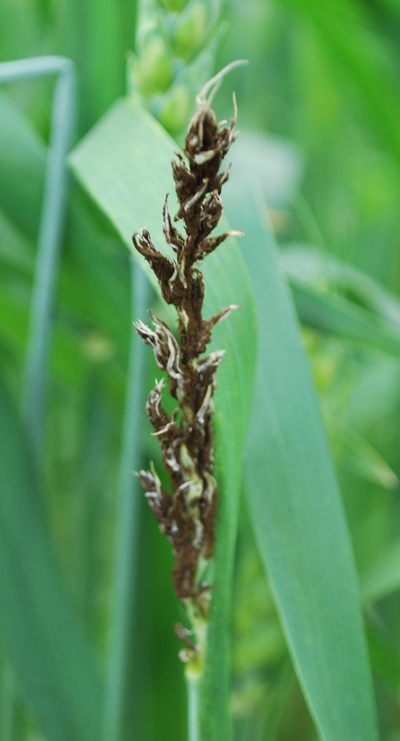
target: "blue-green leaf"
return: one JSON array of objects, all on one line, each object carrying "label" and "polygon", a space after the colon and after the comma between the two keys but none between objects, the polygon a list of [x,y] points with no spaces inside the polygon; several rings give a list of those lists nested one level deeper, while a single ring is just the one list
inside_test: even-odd
[{"label": "blue-green leaf", "polygon": [[231,189],[227,215],[235,218],[235,225],[246,233],[241,243],[256,295],[260,339],[255,401],[246,453],[246,480],[260,552],[269,575],[289,647],[305,697],[321,738],[325,741],[376,741],[377,730],[371,678],[359,598],[358,586],[350,543],[326,437],[321,421],[317,400],[288,289],[279,269],[275,246],[261,219],[252,193]]}]

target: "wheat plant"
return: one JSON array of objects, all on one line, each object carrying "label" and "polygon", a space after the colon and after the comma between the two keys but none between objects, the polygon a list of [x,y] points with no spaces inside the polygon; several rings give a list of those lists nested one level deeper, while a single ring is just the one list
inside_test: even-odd
[{"label": "wheat plant", "polygon": [[[397,67],[400,16],[393,2],[279,0],[222,3],[206,0],[107,0],[91,3],[4,0],[0,12],[0,741],[377,741],[397,741],[400,731],[398,700],[400,665],[398,498],[400,307],[398,295],[400,222],[397,199],[400,158]],[[223,73],[213,74],[239,56],[250,60],[248,67],[234,66],[216,95]],[[241,133],[237,138],[236,108],[232,111],[232,90],[236,90]]]}]

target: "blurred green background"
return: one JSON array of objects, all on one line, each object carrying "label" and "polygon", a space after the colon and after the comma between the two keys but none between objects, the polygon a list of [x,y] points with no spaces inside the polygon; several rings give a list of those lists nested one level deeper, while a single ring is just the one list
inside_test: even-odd
[{"label": "blurred green background", "polygon": [[[382,289],[375,301],[389,322],[400,323],[400,2],[395,0],[231,0],[225,3],[209,31],[206,20],[219,10],[214,3],[188,3],[193,12],[180,36],[175,27],[175,51],[182,64],[174,66],[157,48],[150,53],[138,31],[138,9],[134,0],[2,0],[0,7],[0,61],[52,54],[67,56],[77,64],[78,114],[75,142],[84,136],[119,96],[138,85],[150,108],[179,140],[191,108],[191,87],[182,85],[172,103],[168,97],[175,76],[206,53],[190,84],[195,88],[210,74],[236,58],[249,59],[250,66],[234,70],[215,101],[219,118],[231,117],[231,89],[236,90],[241,134],[232,154],[233,174],[253,170],[262,184],[271,222],[281,248],[282,264],[297,285],[310,285],[370,309],[379,283]],[[116,488],[130,335],[129,259],[117,235],[76,184],[72,182],[60,274],[47,420],[45,470],[47,512],[66,587],[91,639],[100,666],[104,668],[110,611]],[[400,423],[400,359],[345,338],[333,327],[322,330],[320,317],[309,318],[303,332],[330,437],[361,580],[382,740],[400,741]],[[44,159],[51,129],[52,79],[8,83],[0,90],[0,355],[3,374],[16,395],[20,395],[29,316],[29,305],[43,185]],[[297,682],[252,535],[244,496],[236,562],[232,707],[236,741],[314,741],[317,737]],[[133,688],[125,725],[142,741],[183,741],[186,737],[186,704],[184,683],[172,623],[183,618],[170,583],[172,556],[146,506],[142,506],[137,625],[132,632],[131,653],[140,668],[141,684]],[[0,741],[38,741],[42,738],[6,661],[2,661]],[[146,456],[158,460],[156,445],[145,430]],[[153,61],[161,78],[152,89],[146,74]],[[186,4],[170,2],[163,6],[177,11]],[[150,369],[149,387],[156,371]]]}]

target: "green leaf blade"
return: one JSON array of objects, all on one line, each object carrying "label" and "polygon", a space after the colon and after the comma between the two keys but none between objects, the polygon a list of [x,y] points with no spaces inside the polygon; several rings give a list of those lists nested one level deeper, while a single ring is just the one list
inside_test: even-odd
[{"label": "green leaf blade", "polygon": [[229,193],[228,214],[235,213],[237,226],[246,232],[242,246],[255,291],[260,324],[259,359],[254,408],[246,451],[246,479],[260,553],[270,577],[290,650],[303,691],[321,738],[328,741],[363,739],[373,741],[378,738],[371,678],[359,600],[358,586],[349,538],[317,401],[288,290],[280,273],[274,246],[262,223],[252,195]]}]

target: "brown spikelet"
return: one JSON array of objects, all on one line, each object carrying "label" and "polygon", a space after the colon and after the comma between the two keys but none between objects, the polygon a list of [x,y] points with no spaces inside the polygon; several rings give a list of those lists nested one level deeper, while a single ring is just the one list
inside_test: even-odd
[{"label": "brown spikelet", "polygon": [[[148,400],[147,413],[160,444],[164,466],[169,475],[173,493],[167,494],[154,469],[140,474],[147,498],[161,529],[170,541],[176,557],[173,578],[176,594],[183,599],[191,598],[202,605],[207,586],[201,583],[201,561],[212,556],[214,543],[217,500],[217,486],[213,474],[213,397],[216,386],[216,371],[222,359],[223,351],[205,354],[213,327],[239,306],[234,305],[223,308],[214,318],[204,319],[202,313],[205,288],[202,272],[195,265],[212,252],[229,236],[239,232],[230,232],[210,237],[222,214],[221,188],[228,178],[228,172],[220,172],[221,164],[235,138],[236,110],[230,125],[220,127],[207,99],[199,99],[196,113],[191,120],[184,147],[184,157],[178,152],[172,166],[179,208],[175,218],[171,218],[166,197],[163,209],[163,227],[165,239],[174,251],[174,259],[163,255],[155,249],[146,230],[133,236],[134,246],[149,263],[159,282],[164,301],[175,306],[178,314],[179,343],[166,323],[151,314],[154,330],[139,322],[135,325],[143,340],[152,347],[159,367],[167,373],[170,393],[177,401],[176,411],[170,417],[162,406],[163,381],[157,383]],[[179,220],[183,221],[183,233],[174,225]]]}]

